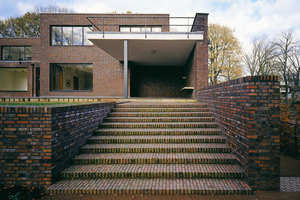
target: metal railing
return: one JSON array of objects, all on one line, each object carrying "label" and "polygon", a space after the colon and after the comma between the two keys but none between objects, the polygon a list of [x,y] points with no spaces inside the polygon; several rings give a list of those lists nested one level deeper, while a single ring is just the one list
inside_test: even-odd
[{"label": "metal railing", "polygon": [[132,26],[136,26],[143,27],[143,31],[137,31],[140,32],[151,32],[151,27],[161,27],[161,32],[171,32],[184,33],[188,33],[192,32],[192,29],[196,29],[202,31],[205,27],[201,24],[194,24],[194,17],[169,17],[149,16],[145,17],[131,16],[112,16],[108,17],[104,16],[89,16],[91,17],[86,17],[88,21],[92,24],[94,31],[107,32],[119,32],[121,27]]}]

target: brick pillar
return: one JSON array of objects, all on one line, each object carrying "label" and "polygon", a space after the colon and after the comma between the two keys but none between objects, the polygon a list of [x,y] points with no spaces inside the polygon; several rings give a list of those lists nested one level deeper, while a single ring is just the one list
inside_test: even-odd
[{"label": "brick pillar", "polygon": [[[203,31],[203,40],[199,41],[196,42],[196,45],[194,50],[194,54],[193,67],[195,67],[196,68],[195,73],[196,73],[195,78],[196,78],[194,87],[196,92],[198,89],[207,87],[208,83],[208,14],[206,13],[197,13],[194,20],[192,30],[191,29],[192,32]],[[193,97],[194,96],[197,95],[195,91]]]}]

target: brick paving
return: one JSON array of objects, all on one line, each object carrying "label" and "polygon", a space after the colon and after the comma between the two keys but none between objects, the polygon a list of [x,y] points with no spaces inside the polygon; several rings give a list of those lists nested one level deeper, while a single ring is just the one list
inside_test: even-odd
[{"label": "brick paving", "polygon": [[283,192],[300,192],[300,177],[280,177],[280,191]]},{"label": "brick paving", "polygon": [[182,118],[174,117],[149,117],[145,118],[137,117],[110,117],[105,119],[105,122],[213,122],[214,120],[214,118],[210,117],[186,117]]},{"label": "brick paving", "polygon": [[179,136],[161,135],[141,135],[117,136],[110,136],[104,135],[106,136],[93,136],[88,139],[88,143],[92,144],[93,143],[213,143],[211,142],[218,143],[225,143],[225,138],[224,136],[216,135],[188,135],[184,136],[180,135]]},{"label": "brick paving", "polygon": [[112,111],[115,112],[209,112],[208,108],[113,108]]},{"label": "brick paving", "polygon": [[215,128],[200,128],[178,129],[180,128],[174,129],[142,129],[138,128],[132,129],[112,128],[107,129],[103,128],[99,129],[94,132],[94,135],[218,135],[220,134],[220,130]]},{"label": "brick paving", "polygon": [[209,117],[213,115],[209,112],[113,112],[108,115],[108,116],[113,117]]},{"label": "brick paving", "polygon": [[80,154],[74,158],[74,164],[61,172],[61,181],[51,186],[48,190],[51,194],[248,194],[253,192],[245,180],[244,172],[237,163],[237,158],[232,154],[231,149],[226,143],[226,138],[221,136],[217,125],[205,105],[197,103],[127,103],[117,105],[105,120],[88,140],[86,144],[80,150]]},{"label": "brick paving", "polygon": [[236,163],[236,158],[233,154],[225,153],[179,153],[181,154],[175,153],[117,153],[119,154],[111,153],[104,154],[82,154],[75,157],[74,162],[76,164],[207,164],[211,163],[215,164],[218,163],[223,164],[227,163],[232,164]]},{"label": "brick paving", "polygon": [[190,123],[182,122],[164,122],[152,123],[154,122],[148,123],[144,122],[140,123],[120,123],[114,122],[116,123],[102,123],[100,126],[100,128],[216,128],[218,127],[216,123],[214,122],[188,122]]},{"label": "brick paving", "polygon": [[251,189],[245,181],[236,179],[90,179],[80,179],[78,180],[65,180],[61,181],[56,184],[51,186],[49,190],[50,190],[52,194],[200,194],[204,195],[211,194],[247,194],[251,193]]},{"label": "brick paving", "polygon": [[213,153],[223,153],[227,152],[230,153],[231,151],[230,147],[226,144],[220,143],[192,143],[172,144],[164,143],[154,144],[148,143],[146,144],[90,144],[84,145],[80,150],[84,153],[143,153],[141,152],[148,153],[204,153],[208,152]]}]

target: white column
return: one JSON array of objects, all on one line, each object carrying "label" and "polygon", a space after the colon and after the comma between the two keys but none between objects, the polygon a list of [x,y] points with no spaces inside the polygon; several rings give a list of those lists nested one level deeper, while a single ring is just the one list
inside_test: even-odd
[{"label": "white column", "polygon": [[128,41],[126,40],[124,40],[124,98],[128,98]]}]

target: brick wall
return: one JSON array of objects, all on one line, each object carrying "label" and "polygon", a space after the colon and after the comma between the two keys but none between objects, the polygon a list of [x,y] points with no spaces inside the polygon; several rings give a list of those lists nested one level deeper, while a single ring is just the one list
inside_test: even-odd
[{"label": "brick wall", "polygon": [[114,105],[114,103],[94,103],[96,104],[51,106],[0,106],[0,133],[1,131],[0,140],[0,184],[39,185],[49,186],[58,177],[58,173],[69,165],[73,157],[78,153],[79,147],[83,145],[87,139],[98,126],[106,115]]},{"label": "brick wall", "polygon": [[207,87],[208,83],[207,84],[208,70],[208,14],[204,13],[197,13],[195,17],[194,24],[193,22],[192,32],[203,31],[203,40],[201,41],[197,41],[195,45],[194,49],[191,54],[187,63],[186,70],[187,78],[186,82],[186,86],[193,87],[194,87],[194,91],[192,95],[192,97],[196,97],[196,92],[198,89]]},{"label": "brick wall", "polygon": [[[18,61],[6,61],[0,60],[0,69],[1,67],[8,68],[27,68],[28,75],[27,76],[28,80],[27,85],[28,90],[27,91],[17,92],[4,91],[0,91],[0,96],[3,97],[28,97],[35,96],[35,80],[32,79],[34,71],[32,70],[34,65],[34,67],[39,67],[40,53],[40,39],[38,38],[0,38],[0,47],[3,46],[31,46],[32,54],[32,59],[29,61],[22,61],[21,63]],[[2,48],[0,48],[0,55],[2,55],[2,51],[1,53]]]},{"label": "brick wall", "polygon": [[[106,98],[123,98],[123,64],[100,48],[94,45],[90,46],[50,46],[50,25],[91,25],[91,23],[85,18],[89,16],[104,17],[169,17],[168,14],[102,14],[41,14],[41,24],[40,28],[41,32],[40,36],[41,42],[41,96],[94,96]],[[91,63],[93,66],[93,91],[73,91],[69,92],[51,91],[49,89],[50,76],[49,71],[51,63]],[[141,18],[134,18],[130,20],[124,20],[124,18],[106,18],[105,23],[109,24],[113,23],[114,24],[127,25],[125,24],[138,25],[146,23],[141,21]],[[152,23],[150,20],[148,24],[168,24],[168,18],[153,18]],[[102,18],[94,18],[93,21],[96,24],[102,24]],[[111,31],[119,31],[118,27],[111,26]]]},{"label": "brick wall", "polygon": [[221,130],[228,140],[228,143],[237,157],[248,178],[250,186],[254,189],[267,190],[279,190],[280,157],[280,149],[279,116],[280,112],[279,108],[280,98],[278,77],[272,76],[264,76],[260,77],[246,77],[198,90],[197,93],[198,101],[203,102],[208,104]]},{"label": "brick wall", "polygon": [[184,80],[182,79],[184,68],[183,66],[131,66],[131,78],[132,76],[131,83],[132,87],[131,88],[131,96],[134,97],[185,97],[185,93],[181,90],[184,86]]}]

